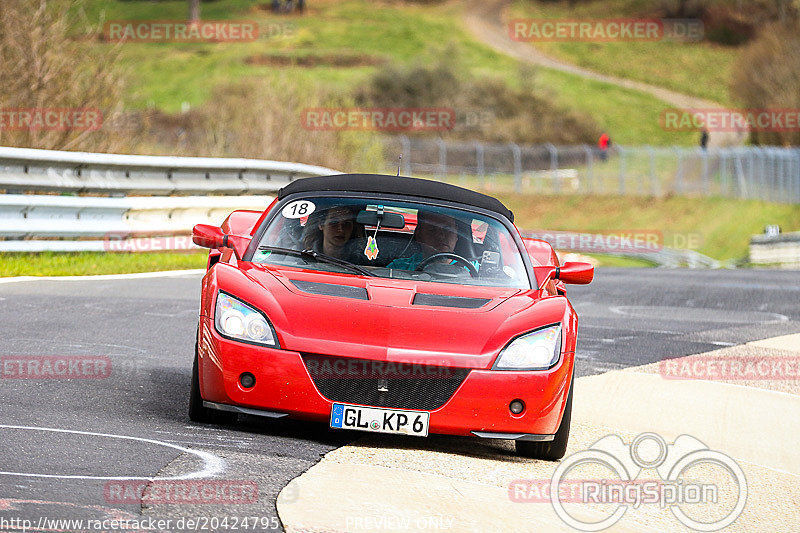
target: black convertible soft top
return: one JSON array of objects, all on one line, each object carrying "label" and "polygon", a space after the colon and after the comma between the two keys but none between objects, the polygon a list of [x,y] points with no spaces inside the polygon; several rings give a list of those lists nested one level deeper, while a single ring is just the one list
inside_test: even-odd
[{"label": "black convertible soft top", "polygon": [[323,191],[363,192],[376,193],[387,193],[450,201],[488,210],[504,216],[513,222],[513,213],[503,204],[495,198],[460,187],[436,181],[407,177],[373,174],[341,174],[335,175],[299,179],[280,189],[277,197],[281,199],[293,193]]}]

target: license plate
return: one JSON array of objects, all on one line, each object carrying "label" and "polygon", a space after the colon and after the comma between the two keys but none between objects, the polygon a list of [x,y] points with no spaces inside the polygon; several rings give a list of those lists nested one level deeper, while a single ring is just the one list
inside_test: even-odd
[{"label": "license plate", "polygon": [[428,436],[429,413],[420,411],[396,410],[372,407],[368,407],[334,403],[332,407],[330,426],[337,428],[373,432],[414,435],[413,436]]}]

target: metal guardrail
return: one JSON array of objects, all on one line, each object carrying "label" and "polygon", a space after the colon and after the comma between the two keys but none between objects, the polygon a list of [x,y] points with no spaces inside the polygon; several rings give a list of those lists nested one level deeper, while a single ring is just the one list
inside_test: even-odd
[{"label": "metal guardrail", "polygon": [[[147,156],[56,151],[0,147],[0,193],[0,229],[0,251],[10,252],[37,251],[90,251],[168,249],[184,249],[192,247],[190,239],[159,239],[164,236],[187,235],[195,223],[220,224],[231,211],[239,209],[264,210],[272,199],[271,194],[294,179],[338,173],[328,168],[296,163],[244,159]],[[147,241],[128,240],[135,245],[131,249],[119,245],[126,235],[157,236]]]},{"label": "metal guardrail", "polygon": [[0,147],[0,189],[8,193],[49,192],[66,192],[114,195],[175,195],[210,194],[225,195],[270,194],[296,178],[338,173],[328,168],[297,163],[229,158],[203,158],[106,154]]},{"label": "metal guardrail", "polygon": [[[0,251],[100,251],[107,249],[126,235],[187,235],[195,223],[220,224],[231,211],[238,209],[263,210],[273,200],[272,196],[180,197],[92,197],[41,195],[7,195],[0,195],[0,236],[7,238],[0,241]],[[170,249],[183,248],[185,244],[182,240],[170,240],[160,245]],[[47,240],[52,238],[83,239],[79,241]],[[102,237],[102,241],[88,240]],[[147,248],[143,242],[139,248]]]}]

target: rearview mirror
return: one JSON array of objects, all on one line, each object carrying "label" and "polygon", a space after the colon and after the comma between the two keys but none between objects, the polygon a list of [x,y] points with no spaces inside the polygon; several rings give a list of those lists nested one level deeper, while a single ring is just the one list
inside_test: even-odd
[{"label": "rearview mirror", "polygon": [[566,283],[573,284],[589,284],[593,280],[594,268],[591,264],[583,262],[565,262],[558,270],[554,277]]},{"label": "rearview mirror", "polygon": [[[383,212],[380,225],[382,228],[399,229],[403,229],[405,226],[405,220],[403,215],[399,213],[389,212]],[[357,220],[358,223],[366,226],[378,226],[378,211],[371,211],[363,210],[358,213]]]}]

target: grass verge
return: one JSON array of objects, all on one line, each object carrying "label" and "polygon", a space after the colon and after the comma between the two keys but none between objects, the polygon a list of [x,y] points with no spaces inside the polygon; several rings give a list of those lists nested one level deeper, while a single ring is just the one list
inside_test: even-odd
[{"label": "grass verge", "polygon": [[[657,41],[653,42],[538,42],[534,45],[544,52],[567,62],[600,72],[668,88],[682,93],[708,99],[722,104],[733,105],[728,89],[737,52],[736,48],[705,42],[680,42]],[[643,7],[643,3],[635,0],[616,0],[601,2],[568,3],[564,2],[531,2],[527,0],[515,0],[510,14],[512,18],[563,19],[588,19],[629,18],[653,6]]]},{"label": "grass verge", "polygon": [[21,276],[62,276],[116,274],[205,268],[207,260],[207,252],[173,253],[119,253],[87,252],[69,253],[43,252],[41,253],[0,253],[0,277]]},{"label": "grass verge", "polygon": [[[0,253],[0,277],[25,276],[75,276],[134,273],[205,268],[207,256],[206,252],[182,253],[67,253],[46,252],[42,253]],[[587,254],[598,260],[600,267],[648,267],[654,265],[646,261],[631,258],[593,254]]]},{"label": "grass verge", "polygon": [[637,268],[654,267],[658,264],[641,259],[631,257],[617,256],[598,254],[584,254],[598,261],[598,267],[614,267]]},{"label": "grass verge", "polygon": [[741,259],[746,258],[751,235],[762,233],[767,224],[779,224],[784,231],[800,230],[800,210],[796,205],[771,203],[751,200],[737,200],[724,198],[596,196],[574,195],[550,196],[499,194],[499,198],[514,212],[516,226],[526,230],[556,230],[598,233],[606,231],[626,232],[660,232],[664,247],[689,248],[718,260]]}]

